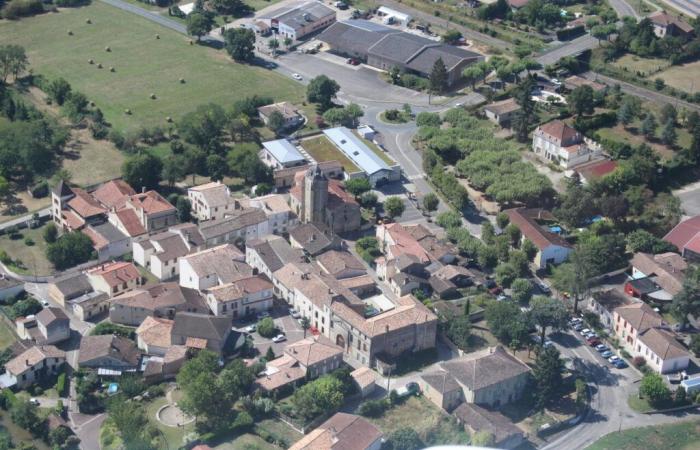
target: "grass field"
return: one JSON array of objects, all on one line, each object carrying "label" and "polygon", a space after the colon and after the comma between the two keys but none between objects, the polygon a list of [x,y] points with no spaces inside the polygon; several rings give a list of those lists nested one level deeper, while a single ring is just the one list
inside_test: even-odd
[{"label": "grass field", "polygon": [[[46,243],[43,238],[44,227],[30,230],[26,228],[19,231],[24,236],[20,239],[12,240],[7,234],[0,236],[0,249],[4,250],[12,259],[20,261],[25,268],[21,268],[13,265],[9,268],[17,273],[33,275],[51,275],[54,271],[53,266],[46,258],[45,254],[46,248]],[[27,237],[34,241],[34,245],[30,246],[26,245],[24,241]]]},{"label": "grass field", "polygon": [[[101,108],[106,118],[117,129],[134,130],[144,126],[166,125],[166,116],[176,119],[200,104],[216,102],[226,107],[236,100],[255,93],[270,95],[276,100],[300,101],[303,94],[303,86],[266,69],[234,63],[225,52],[190,44],[187,37],[129,13],[99,2],[86,7],[63,10],[17,21],[4,21],[0,23],[0,42],[25,46],[32,70],[51,79],[63,77]],[[104,69],[97,69],[96,63],[101,63]],[[125,114],[125,109],[131,109],[132,115]],[[151,92],[156,95],[155,101],[150,98]],[[93,59],[96,64],[90,65],[88,59]],[[114,67],[116,72],[110,72],[109,67]]]},{"label": "grass field", "polygon": [[251,434],[243,434],[228,442],[211,447],[215,450],[239,450],[243,449],[256,450],[278,450],[281,448],[267,442],[258,436]]},{"label": "grass field", "polygon": [[[626,69],[630,72],[635,73],[640,72],[646,76],[660,71],[669,66],[669,62],[666,60],[658,58],[645,58],[630,54],[626,54],[611,63],[615,68]],[[659,75],[654,75],[655,77]]]},{"label": "grass field", "polygon": [[6,320],[0,320],[0,351],[8,347],[12,344],[17,340],[17,336],[15,335],[13,330],[9,324]]},{"label": "grass field", "polygon": [[356,165],[333,145],[333,143],[324,136],[320,136],[304,140],[300,144],[317,162],[336,160],[340,162],[347,173],[352,173],[360,170]]},{"label": "grass field", "polygon": [[693,93],[700,91],[700,80],[698,80],[697,74],[700,73],[700,61],[697,61],[679,66],[673,66],[653,76],[653,78],[660,78],[664,80],[667,85],[686,92]]},{"label": "grass field", "polygon": [[605,436],[587,448],[587,450],[646,450],[659,449],[692,450],[700,449],[700,422],[694,421],[678,424],[630,429],[619,433],[611,433]]}]

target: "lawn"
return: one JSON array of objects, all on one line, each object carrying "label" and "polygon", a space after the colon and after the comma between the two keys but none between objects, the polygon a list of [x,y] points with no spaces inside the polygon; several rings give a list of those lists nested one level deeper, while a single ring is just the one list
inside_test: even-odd
[{"label": "lawn", "polygon": [[283,422],[277,419],[266,419],[256,423],[256,428],[264,431],[271,435],[274,439],[283,440],[289,446],[296,442],[304,436]]},{"label": "lawn", "polygon": [[[257,93],[271,96],[276,100],[301,101],[303,94],[303,86],[267,69],[234,63],[225,52],[197,45],[189,45],[189,38],[166,28],[101,2],[96,2],[86,7],[62,10],[58,13],[42,15],[17,21],[3,21],[0,25],[0,42],[25,46],[32,70],[51,79],[62,77],[69,81],[73,87],[87,95],[103,112],[107,120],[117,129],[134,130],[145,126],[166,125],[166,117],[177,119],[200,104],[215,102],[227,107],[235,100]],[[97,63],[102,63],[103,69],[97,69]],[[131,116],[125,113],[126,108],[132,111]],[[96,64],[89,64],[88,59],[93,59]],[[114,67],[116,72],[110,72],[109,67]],[[149,97],[153,92],[155,100]]]},{"label": "lawn", "polygon": [[645,58],[630,54],[626,54],[611,63],[614,67],[634,73],[640,72],[644,76],[657,73],[669,66],[668,61],[660,58]]},{"label": "lawn", "polygon": [[194,430],[194,423],[190,423],[182,427],[170,427],[163,424],[156,419],[156,414],[159,408],[168,403],[168,400],[164,397],[160,397],[146,405],[146,413],[149,420],[162,434],[167,443],[167,448],[179,448],[183,443],[183,437]]},{"label": "lawn", "polygon": [[4,319],[0,319],[0,350],[3,350],[8,347],[16,341],[17,341],[17,337],[14,333],[14,328],[8,323],[7,318],[2,318]]},{"label": "lawn", "polygon": [[318,162],[337,160],[341,163],[346,173],[351,173],[361,171],[354,163],[335,147],[333,143],[324,136],[319,136],[309,139],[303,140],[301,144],[304,149]]},{"label": "lawn", "polygon": [[[7,234],[0,236],[0,249],[4,250],[12,259],[21,262],[22,267],[15,264],[11,265],[10,269],[20,274],[37,275],[51,275],[54,271],[53,266],[47,259],[45,253],[47,245],[43,238],[43,233],[45,226],[35,229],[30,229],[26,228],[21,230],[22,238],[14,240],[10,238]],[[34,240],[34,245],[29,246],[24,243],[27,238]]]},{"label": "lawn", "polygon": [[251,434],[243,434],[228,442],[211,447],[215,450],[238,450],[242,449],[257,450],[278,450],[281,448],[267,442],[258,436]]},{"label": "lawn", "polygon": [[[596,130],[601,139],[606,139],[618,142],[624,142],[634,146],[638,146],[644,143],[648,145],[657,152],[662,159],[669,160],[675,156],[677,151],[659,142],[662,131],[662,127],[660,124],[657,129],[656,138],[653,143],[649,141],[638,131],[641,127],[641,120],[637,119],[626,128],[623,125],[619,124],[614,127],[603,128]],[[677,147],[686,148],[690,145],[691,137],[687,130],[680,127],[676,127],[677,139]],[[644,110],[648,110],[645,105]]]},{"label": "lawn", "polygon": [[666,84],[680,90],[691,93],[695,93],[700,91],[700,83],[696,74],[700,73],[700,61],[696,61],[694,62],[678,66],[672,66],[665,70],[657,74],[655,74],[653,78],[660,78],[664,80]]},{"label": "lawn", "polygon": [[426,445],[442,445],[451,444],[456,445],[469,443],[469,436],[455,420],[444,413],[424,397],[410,397],[405,402],[386,411],[381,417],[368,419],[373,423],[387,436],[398,429],[407,427],[415,430]]},{"label": "lawn", "polygon": [[587,450],[637,450],[660,449],[691,450],[700,449],[700,422],[694,421],[669,425],[636,428],[620,432],[614,432],[605,436],[587,448]]}]

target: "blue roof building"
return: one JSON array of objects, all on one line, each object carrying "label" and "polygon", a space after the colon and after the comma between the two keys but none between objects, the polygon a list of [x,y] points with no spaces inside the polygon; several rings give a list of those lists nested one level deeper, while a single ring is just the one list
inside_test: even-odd
[{"label": "blue roof building", "polygon": [[264,163],[274,169],[282,169],[302,165],[306,163],[306,160],[299,150],[286,139],[280,139],[278,140],[263,142],[263,150],[261,153],[261,158]]}]

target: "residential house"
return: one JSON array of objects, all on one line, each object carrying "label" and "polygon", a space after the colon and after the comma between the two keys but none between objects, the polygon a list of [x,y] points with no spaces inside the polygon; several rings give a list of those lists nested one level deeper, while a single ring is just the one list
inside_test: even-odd
[{"label": "residential house", "polygon": [[[257,108],[258,115],[265,125],[268,125],[270,116],[271,115],[276,112],[280,114],[283,120],[283,129],[288,130],[296,128],[304,123],[304,117],[302,116],[294,105],[288,102],[279,102],[268,105],[265,105]],[[281,167],[289,167],[284,165]]]},{"label": "residential house", "polygon": [[553,216],[549,212],[539,209],[515,208],[504,211],[508,216],[511,223],[518,227],[521,233],[521,239],[531,241],[538,250],[533,262],[538,269],[545,269],[549,265],[554,265],[562,263],[567,259],[573,248],[564,238],[559,235],[549,231],[539,224],[536,220],[550,220]]},{"label": "residential house", "polygon": [[273,284],[273,290],[275,297],[285,300],[290,305],[295,305],[295,288],[301,283],[308,279],[310,273],[319,273],[318,268],[308,263],[296,263],[293,262],[285,264],[280,268],[272,273],[271,279]]},{"label": "residential house", "polygon": [[67,275],[57,278],[48,284],[48,294],[50,298],[64,308],[67,306],[67,302],[93,291],[93,288],[86,274],[81,272]]},{"label": "residential house", "polygon": [[107,222],[101,224],[87,225],[80,231],[91,239],[94,248],[97,253],[97,260],[102,261],[120,257],[132,251],[131,244],[131,237],[125,234],[111,223]]},{"label": "residential house", "polygon": [[644,302],[638,302],[616,308],[614,312],[614,333],[623,347],[627,351],[633,356],[640,356],[644,358],[648,367],[660,373],[678,372],[688,367],[690,355],[685,347],[677,341],[676,337],[669,329],[663,318]]},{"label": "residential house", "polygon": [[648,18],[651,22],[654,28],[654,32],[659,38],[663,38],[668,35],[677,37],[688,38],[694,34],[694,30],[693,26],[679,18],[669,14],[666,11],[660,10],[649,15]]},{"label": "residential house", "polygon": [[375,392],[376,384],[376,373],[368,367],[359,367],[351,372],[350,375],[361,397],[366,398]]},{"label": "residential house", "polygon": [[315,225],[312,223],[304,223],[290,230],[289,235],[290,244],[293,248],[297,248],[303,250],[304,254],[308,256],[317,256],[329,250],[340,248],[342,242],[338,237],[330,238]]},{"label": "residential house", "polygon": [[[660,302],[669,302],[682,290],[685,277],[685,272],[688,266],[686,261],[680,255],[670,252],[654,255],[641,252],[636,252],[630,262],[632,266],[632,281],[647,279],[659,288],[645,294],[650,300]],[[628,293],[633,294],[630,289]]]},{"label": "residential house", "polygon": [[462,403],[451,413],[466,429],[469,434],[473,436],[478,433],[486,433],[494,438],[489,446],[494,448],[503,449],[513,449],[517,448],[525,442],[526,438],[524,432],[512,422],[509,418],[498,412],[487,409],[475,404],[467,403]]},{"label": "residential house", "polygon": [[146,235],[136,238],[133,243],[133,258],[135,262],[145,268],[160,280],[167,280],[179,276],[179,267],[178,260],[182,257],[205,247],[205,240],[196,225],[188,223],[171,227],[167,230],[150,236]]},{"label": "residential house", "polygon": [[399,223],[391,223],[389,224],[383,224],[376,227],[376,237],[380,247],[384,253],[387,261],[394,259],[401,255],[411,255],[418,259],[422,264],[427,264],[432,260],[428,253],[413,235],[409,231],[405,226]]},{"label": "residential house", "polygon": [[[287,189],[295,185],[296,178],[299,173],[303,173],[310,169],[312,165],[303,165],[280,169],[275,169],[273,172],[274,187],[279,190]],[[328,178],[343,180],[344,172],[342,164],[336,160],[328,161],[317,162],[316,164],[324,175]]]},{"label": "residential house", "polygon": [[430,288],[429,278],[431,273],[426,269],[430,266],[430,261],[422,261],[418,256],[408,253],[398,255],[392,259],[384,257],[380,257],[376,259],[376,269],[378,277],[386,281],[393,292],[398,296],[405,296],[417,289],[426,289]]},{"label": "residential house", "polygon": [[131,262],[124,262],[117,261],[103,264],[91,269],[86,272],[88,279],[94,290],[106,293],[112,298],[122,293],[142,285],[144,281],[136,267]]},{"label": "residential house", "polygon": [[473,274],[467,269],[460,266],[450,265],[446,265],[434,272],[430,277],[428,281],[433,291],[436,296],[443,299],[456,297],[460,295],[458,289],[460,287],[464,287],[472,284]]},{"label": "residential house", "polygon": [[368,420],[356,415],[339,412],[291,446],[289,450],[342,450],[346,449],[361,450],[380,450],[384,441],[382,432]]},{"label": "residential house", "polygon": [[293,248],[285,239],[280,236],[269,235],[261,239],[257,239],[249,240],[246,244],[246,263],[259,273],[264,274],[273,281],[273,273],[281,268],[288,263],[305,263],[304,255],[302,250],[298,248]]},{"label": "residential house", "polygon": [[294,186],[290,190],[290,205],[302,223],[312,223],[320,227],[327,228],[332,234],[343,233],[358,230],[361,224],[361,214],[360,207],[354,197],[345,190],[341,182],[327,177],[319,165],[314,164],[305,172],[296,173]]},{"label": "residential house", "polygon": [[140,222],[147,232],[153,232],[168,228],[178,222],[177,209],[159,194],[155,191],[148,191],[130,196],[126,200],[123,208],[130,209],[135,213]]},{"label": "residential house", "polygon": [[208,289],[206,295],[207,304],[212,313],[216,316],[228,316],[234,319],[249,316],[272,309],[273,305],[273,285],[264,275],[255,275],[234,280]]},{"label": "residential house", "polygon": [[599,144],[585,137],[580,133],[560,120],[556,120],[540,126],[533,132],[533,151],[540,157],[548,162],[552,162],[559,165],[565,169],[570,169],[582,164],[598,159],[603,152]]},{"label": "residential house", "polygon": [[215,181],[201,185],[188,188],[188,198],[192,206],[192,214],[197,220],[202,221],[213,219],[219,219],[224,217],[239,207],[231,196],[230,188],[219,181]]},{"label": "residential house", "polygon": [[521,109],[517,102],[512,97],[505,100],[495,102],[485,106],[483,109],[487,119],[496,124],[502,127],[509,127],[513,119],[520,110]]},{"label": "residential house", "polygon": [[40,344],[53,344],[70,338],[70,321],[68,317],[61,308],[53,307],[46,307],[36,315],[36,319],[37,327],[42,338]]},{"label": "residential house", "polygon": [[592,182],[600,179],[614,172],[618,166],[617,162],[609,159],[601,159],[578,166],[573,170],[578,176],[581,183],[586,185]]},{"label": "residential house", "polygon": [[455,246],[448,242],[438,239],[431,231],[421,224],[404,225],[404,230],[415,239],[433,261],[437,261],[443,264],[452,264],[456,259],[458,252]]},{"label": "residential house", "polygon": [[66,361],[66,357],[65,352],[52,345],[36,345],[31,347],[9,361],[5,365],[5,373],[0,378],[0,385],[7,388],[12,387],[19,389],[24,389],[38,381],[51,376],[59,372]]},{"label": "residential house", "polygon": [[266,214],[261,209],[255,208],[238,208],[225,217],[206,221],[199,224],[199,230],[204,239],[206,248],[228,243],[239,245],[248,240],[265,236],[270,233],[268,220]]},{"label": "residential house", "polygon": [[316,258],[316,262],[322,271],[338,280],[357,277],[368,274],[365,264],[352,254],[346,251],[330,250],[320,254]]},{"label": "residential house", "polygon": [[201,313],[207,313],[208,309],[205,299],[198,291],[180,286],[174,282],[170,282],[133,290],[118,296],[112,299],[109,314],[110,322],[132,326],[138,326],[148,317],[164,318],[173,319],[175,314],[179,311]]},{"label": "residential house", "polygon": [[508,5],[509,5],[514,12],[525,6],[529,3],[530,0],[507,0]]},{"label": "residential house", "polygon": [[89,321],[95,318],[100,318],[108,313],[110,306],[110,298],[107,293],[96,291],[92,291],[73,299],[68,302],[66,307],[69,307],[74,315],[80,320],[85,321]]},{"label": "residential house", "polygon": [[138,348],[148,355],[164,356],[171,346],[171,335],[174,322],[173,320],[148,316],[136,329],[137,343]]},{"label": "residential house", "polygon": [[588,303],[588,309],[597,314],[602,325],[608,330],[612,332],[614,325],[614,311],[619,307],[629,305],[636,301],[623,293],[616,289],[607,289],[609,290],[596,291],[591,294]]},{"label": "residential house", "polygon": [[298,218],[289,205],[283,195],[279,194],[271,194],[250,199],[241,200],[241,205],[244,207],[261,209],[267,217],[268,229],[272,234],[286,234],[292,228],[298,224]]},{"label": "residential house", "polygon": [[301,166],[306,164],[306,160],[296,146],[286,139],[279,139],[271,141],[262,142],[263,147],[259,154],[261,161],[266,165],[270,167],[274,170],[278,170],[291,168]]},{"label": "residential house", "polygon": [[129,339],[113,335],[88,335],[81,338],[78,365],[85,368],[100,369],[106,369],[112,371],[135,371],[139,366],[141,355],[134,343]]},{"label": "residential house", "polygon": [[455,383],[461,387],[461,401],[494,407],[499,407],[518,400],[524,394],[530,375],[530,368],[499,345],[466,355],[460,358],[440,363],[438,372],[431,372],[427,378],[423,376],[423,394],[440,407],[448,411],[457,406],[455,390]]},{"label": "residential house", "polygon": [[200,251],[179,259],[180,275],[180,286],[201,291],[253,275],[253,269],[244,262],[245,258],[244,254],[234,246],[230,244],[226,244]]},{"label": "residential house", "polygon": [[295,42],[300,40],[327,27],[336,21],[336,14],[335,10],[317,1],[310,1],[303,3],[298,3],[282,7],[263,15],[260,19],[270,26],[271,30],[280,35],[280,39],[288,38]]},{"label": "residential house", "polygon": [[676,246],[683,257],[690,261],[695,262],[700,261],[700,214],[682,221],[664,236],[663,240]]},{"label": "residential house", "polygon": [[221,354],[232,332],[231,325],[231,319],[227,317],[219,317],[203,314],[184,312],[178,312],[175,316],[174,322],[171,333],[171,345],[182,345],[188,348],[197,349],[208,349],[217,353]]}]

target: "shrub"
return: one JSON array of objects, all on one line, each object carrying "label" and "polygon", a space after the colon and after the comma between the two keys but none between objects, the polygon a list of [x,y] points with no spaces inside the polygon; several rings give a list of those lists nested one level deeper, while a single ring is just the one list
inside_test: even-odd
[{"label": "shrub", "polygon": [[55,242],[57,239],[58,235],[58,231],[56,225],[53,223],[49,223],[45,228],[43,233],[43,237],[46,242],[50,244]]},{"label": "shrub", "polygon": [[33,198],[42,198],[47,196],[49,192],[49,186],[47,180],[42,180],[36,184],[31,188],[30,192]]},{"label": "shrub", "polygon": [[109,335],[113,334],[130,339],[134,339],[135,335],[135,331],[134,329],[119,325],[108,322],[101,322],[91,330],[90,335]]},{"label": "shrub", "polygon": [[19,18],[44,13],[44,8],[41,0],[12,0],[2,8],[2,16],[7,19],[14,20]]},{"label": "shrub", "polygon": [[637,368],[641,368],[641,367],[646,365],[646,361],[644,357],[640,356],[635,356],[632,360],[632,364]]},{"label": "shrub", "polygon": [[24,240],[24,244],[27,246],[34,246],[35,244],[34,240],[29,237],[26,237]]},{"label": "shrub", "polygon": [[269,338],[274,337],[277,333],[277,329],[272,318],[266,317],[259,321],[257,325],[257,330],[260,335],[264,337]]},{"label": "shrub", "polygon": [[58,375],[56,386],[56,390],[59,396],[61,396],[65,393],[66,385],[66,373],[62,373]]},{"label": "shrub", "polygon": [[387,405],[385,400],[381,399],[382,400],[369,400],[361,404],[359,408],[359,414],[365,417],[371,417],[375,418],[381,416],[386,410],[388,405]]}]

